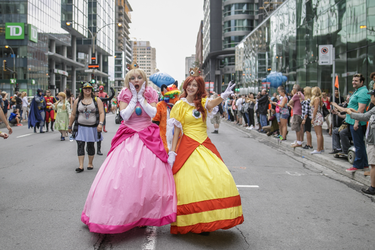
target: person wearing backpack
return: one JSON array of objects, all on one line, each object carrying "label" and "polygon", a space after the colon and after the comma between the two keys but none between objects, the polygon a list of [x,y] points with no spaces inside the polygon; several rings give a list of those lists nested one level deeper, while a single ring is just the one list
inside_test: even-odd
[{"label": "person wearing backpack", "polygon": [[[83,86],[83,87],[78,99],[75,99],[69,123],[68,130],[73,136],[77,143],[77,151],[79,162],[79,167],[75,169],[77,173],[83,172],[84,170],[83,163],[84,165],[85,151],[85,144],[87,144],[87,149],[89,161],[87,168],[87,170],[93,170],[93,161],[95,154],[95,143],[104,139],[101,135],[103,126],[104,116],[104,111],[103,104],[100,98],[95,98],[92,85],[86,81]],[[71,128],[74,121],[74,129]]]}]

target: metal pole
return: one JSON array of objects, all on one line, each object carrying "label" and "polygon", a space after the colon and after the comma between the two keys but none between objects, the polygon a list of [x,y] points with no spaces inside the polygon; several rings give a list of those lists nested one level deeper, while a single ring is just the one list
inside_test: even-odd
[{"label": "metal pole", "polygon": [[[335,87],[335,77],[336,79],[335,74],[336,76],[335,71],[335,49],[333,46],[332,51],[332,93],[331,91],[332,95],[332,99],[334,100],[330,100],[331,102],[334,101],[335,93],[334,95]],[[332,112],[333,108],[333,105],[330,105],[331,109],[331,125],[333,128],[333,122],[334,120]],[[340,99],[340,93],[339,95],[339,101]]]}]

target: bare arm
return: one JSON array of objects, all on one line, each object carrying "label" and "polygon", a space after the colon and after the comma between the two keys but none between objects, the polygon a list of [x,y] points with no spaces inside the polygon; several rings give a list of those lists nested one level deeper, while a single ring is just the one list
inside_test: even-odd
[{"label": "bare arm", "polygon": [[[76,112],[77,112],[76,108],[78,103],[78,99],[77,98],[74,102],[72,110],[70,119],[69,123],[69,127],[71,127],[75,119],[76,114],[77,116]],[[70,129],[69,129],[70,131],[72,130]]]},{"label": "bare arm", "polygon": [[176,150],[177,145],[181,129],[176,126],[174,126],[174,133],[172,142],[172,146],[170,151],[171,151],[175,152]]}]

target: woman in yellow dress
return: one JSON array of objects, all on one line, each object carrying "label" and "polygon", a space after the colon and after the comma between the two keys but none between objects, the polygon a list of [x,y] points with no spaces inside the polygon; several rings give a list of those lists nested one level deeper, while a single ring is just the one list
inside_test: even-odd
[{"label": "woman in yellow dress", "polygon": [[[174,106],[172,110],[168,121],[169,125],[174,125],[174,134],[171,151],[169,153],[168,161],[172,167],[176,186],[177,197],[178,201],[177,206],[177,221],[171,224],[171,234],[185,234],[189,232],[206,234],[219,229],[228,229],[244,222],[240,196],[233,178],[216,148],[207,136],[206,116],[218,105],[230,95],[233,93],[232,89],[235,85],[230,83],[225,92],[219,97],[213,100],[206,99],[205,84],[203,78],[199,76],[198,69],[190,69],[190,75],[185,81],[183,87],[184,91],[180,100]],[[179,140],[180,132],[183,134]]]}]

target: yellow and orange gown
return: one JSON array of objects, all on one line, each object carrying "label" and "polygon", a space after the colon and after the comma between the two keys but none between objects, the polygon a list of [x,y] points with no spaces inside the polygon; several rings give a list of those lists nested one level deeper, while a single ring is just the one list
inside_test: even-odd
[{"label": "yellow and orange gown", "polygon": [[[206,124],[202,119],[201,114],[195,109],[195,105],[183,98],[173,106],[168,122],[180,128],[183,134],[177,152],[176,160],[172,169],[174,176],[178,201],[177,206],[177,221],[171,224],[171,233],[176,234],[211,232],[220,229],[228,229],[244,222],[240,196],[233,178],[230,172],[224,163],[219,153],[207,135],[207,128]],[[206,105],[207,99],[203,97],[202,104],[207,115]]]}]

